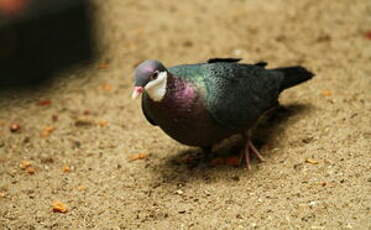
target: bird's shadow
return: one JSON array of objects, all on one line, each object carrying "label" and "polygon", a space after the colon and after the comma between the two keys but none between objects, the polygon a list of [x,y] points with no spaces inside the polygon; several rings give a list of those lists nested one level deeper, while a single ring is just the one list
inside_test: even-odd
[{"label": "bird's shadow", "polygon": [[[168,157],[162,164],[157,167],[153,168],[156,174],[159,174],[163,182],[180,183],[191,180],[201,180],[206,182],[210,182],[215,178],[221,179],[226,177],[216,175],[224,172],[231,171],[238,171],[246,173],[245,164],[234,166],[230,164],[218,164],[218,160],[223,159],[232,158],[239,159],[241,150],[244,144],[241,137],[237,135],[226,140],[214,147],[214,152],[206,159],[200,148],[190,148]],[[252,134],[253,142],[257,148],[261,151],[265,158],[268,158],[276,144],[275,138],[280,135],[288,124],[294,123],[303,118],[296,115],[312,110],[312,106],[303,104],[292,104],[290,105],[277,107],[274,111],[264,115],[256,127],[252,129]],[[252,162],[253,168],[259,168],[258,159],[253,158]],[[252,175],[257,171],[253,169],[249,174]]]}]

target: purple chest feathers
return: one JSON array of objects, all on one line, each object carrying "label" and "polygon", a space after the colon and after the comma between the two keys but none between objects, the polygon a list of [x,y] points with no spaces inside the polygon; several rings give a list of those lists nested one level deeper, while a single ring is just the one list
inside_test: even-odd
[{"label": "purple chest feathers", "polygon": [[210,116],[203,101],[199,91],[189,83],[175,79],[168,80],[167,91],[163,99],[159,102],[154,102],[147,94],[143,100],[145,112],[157,125],[161,127],[163,131],[176,140],[186,145],[199,146],[209,146],[228,136],[228,132],[214,122]]}]

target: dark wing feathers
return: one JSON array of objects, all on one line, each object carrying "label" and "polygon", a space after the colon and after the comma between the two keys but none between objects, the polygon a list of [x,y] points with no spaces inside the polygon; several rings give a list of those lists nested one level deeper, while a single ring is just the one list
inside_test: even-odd
[{"label": "dark wing feathers", "polygon": [[210,58],[212,59],[208,59],[207,62],[208,63],[215,63],[222,62],[233,63],[238,62],[242,60],[242,58]]},{"label": "dark wing feathers", "polygon": [[274,71],[281,72],[285,76],[281,84],[281,91],[306,81],[310,79],[314,76],[314,74],[303,67],[299,66],[293,66],[289,67],[284,67],[273,69]]},{"label": "dark wing feathers", "polygon": [[253,64],[255,65],[263,67],[266,67],[268,63],[266,62],[259,62],[257,63]]},{"label": "dark wing feathers", "polygon": [[231,128],[242,128],[252,126],[262,114],[277,104],[277,99],[280,92],[280,83],[283,78],[283,74],[279,72],[263,69],[262,64],[258,65],[231,63],[218,63],[212,64],[204,65],[205,71],[205,75],[204,79],[207,93],[205,98],[208,111],[213,118],[221,125]]},{"label": "dark wing feathers", "polygon": [[[220,63],[220,62],[235,63],[239,62],[243,59],[241,58],[211,58],[207,60],[207,63]],[[259,66],[263,67],[266,67],[268,63],[263,61],[253,64]]]}]

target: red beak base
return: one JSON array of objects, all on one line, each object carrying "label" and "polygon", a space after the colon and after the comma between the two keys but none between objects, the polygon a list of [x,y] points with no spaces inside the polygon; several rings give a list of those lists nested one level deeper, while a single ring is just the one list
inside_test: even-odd
[{"label": "red beak base", "polygon": [[139,96],[144,92],[144,88],[140,86],[135,86],[134,90],[132,94],[132,99],[135,99]]}]

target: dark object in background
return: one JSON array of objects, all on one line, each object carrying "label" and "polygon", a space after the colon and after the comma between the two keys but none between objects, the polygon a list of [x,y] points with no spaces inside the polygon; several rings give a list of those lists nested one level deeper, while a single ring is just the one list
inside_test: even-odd
[{"label": "dark object in background", "polygon": [[39,81],[46,78],[54,73],[72,65],[93,58],[92,40],[92,26],[89,11],[89,4],[87,0],[0,0],[0,85],[27,83]]}]

